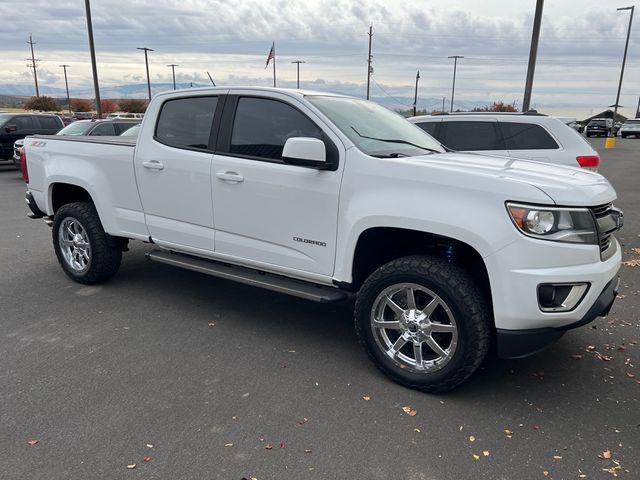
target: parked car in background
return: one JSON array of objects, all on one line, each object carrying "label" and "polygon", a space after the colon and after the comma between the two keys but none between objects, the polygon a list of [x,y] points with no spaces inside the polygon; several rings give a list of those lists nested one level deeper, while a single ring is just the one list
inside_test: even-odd
[{"label": "parked car in background", "polygon": [[[118,136],[133,126],[139,125],[139,122],[134,120],[118,119],[116,120],[79,120],[68,125],[56,133],[56,135],[69,136]],[[20,169],[21,150],[25,139],[18,139],[13,146],[13,161],[16,168]]]},{"label": "parked car in background", "polygon": [[428,116],[421,116],[409,118],[411,122],[416,124],[451,150],[508,156],[590,169],[596,171],[600,162],[599,154],[574,130],[556,118],[537,113],[503,113],[463,112]]},{"label": "parked car in background", "polygon": [[591,120],[590,120],[585,129],[585,134],[587,137],[596,136],[609,136],[613,133],[614,129],[613,120],[609,118],[596,118]]},{"label": "parked car in background", "polygon": [[579,133],[583,133],[585,128],[585,127],[582,123],[575,121],[568,123],[567,125],[575,130]]},{"label": "parked car in background", "polygon": [[139,133],[141,128],[141,124],[136,124],[128,129],[121,133],[120,136],[131,137],[137,137]]},{"label": "parked car in background", "polygon": [[640,118],[635,119],[630,119],[625,122],[621,127],[620,132],[621,138],[625,138],[629,136],[634,136],[639,139],[640,135]]},{"label": "parked car in background", "polygon": [[142,120],[144,116],[144,113],[140,113],[118,112],[114,112],[109,114],[106,118],[109,119],[135,119]]},{"label": "parked car in background", "polygon": [[9,113],[5,114],[0,114],[0,159],[7,160],[11,159],[13,155],[13,146],[15,141],[23,138],[28,135],[40,134],[51,135],[55,134],[64,126],[62,121],[58,115],[50,114],[20,113]]}]

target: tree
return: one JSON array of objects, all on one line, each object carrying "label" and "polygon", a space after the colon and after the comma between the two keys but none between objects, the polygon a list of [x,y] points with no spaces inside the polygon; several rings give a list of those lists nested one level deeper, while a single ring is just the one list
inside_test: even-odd
[{"label": "tree", "polygon": [[92,110],[93,109],[93,105],[92,104],[89,100],[85,99],[72,99],[71,102],[71,107],[73,111],[78,112],[88,112]]},{"label": "tree", "polygon": [[105,99],[106,100],[101,100],[101,110],[103,114],[107,114],[112,113],[118,110],[119,107],[117,103],[111,100]]},{"label": "tree", "polygon": [[506,104],[502,101],[496,102],[495,101],[491,104],[486,106],[480,107],[476,107],[471,111],[478,112],[517,112],[518,110],[514,105],[510,104]]},{"label": "tree", "polygon": [[24,105],[24,110],[45,111],[56,111],[60,110],[60,106],[54,98],[46,96],[42,96],[38,97],[31,97]]},{"label": "tree", "polygon": [[120,109],[124,112],[133,113],[144,113],[147,107],[147,103],[145,100],[135,99],[126,99],[128,100],[123,100],[119,102]]}]

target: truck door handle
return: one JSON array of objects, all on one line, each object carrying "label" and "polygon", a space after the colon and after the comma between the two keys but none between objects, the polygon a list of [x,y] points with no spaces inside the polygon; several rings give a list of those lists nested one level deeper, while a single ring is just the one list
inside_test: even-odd
[{"label": "truck door handle", "polygon": [[156,160],[149,160],[151,161],[146,161],[142,162],[143,167],[147,168],[148,169],[162,170],[165,166],[160,162]]},{"label": "truck door handle", "polygon": [[244,181],[244,180],[243,176],[235,172],[229,171],[225,171],[227,172],[220,172],[216,173],[216,177],[221,180],[230,183],[240,183]]}]

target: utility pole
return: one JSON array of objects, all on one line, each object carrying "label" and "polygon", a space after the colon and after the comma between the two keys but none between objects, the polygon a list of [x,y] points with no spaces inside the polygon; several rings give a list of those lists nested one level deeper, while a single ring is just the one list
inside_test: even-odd
[{"label": "utility pole", "polygon": [[31,51],[31,59],[33,72],[34,76],[36,93],[36,97],[39,97],[39,89],[37,76],[37,72],[36,59],[35,59],[33,46],[36,43],[32,41],[32,36],[30,32],[29,42],[25,42],[30,45]]},{"label": "utility pole", "polygon": [[68,106],[69,113],[71,114],[71,108],[69,91],[67,77],[67,67],[70,67],[70,65],[62,64],[64,65],[58,65],[64,69],[64,73],[65,81],[66,91]]},{"label": "utility pole", "polygon": [[445,111],[445,103],[446,97],[443,97],[442,106],[442,113],[446,112]]},{"label": "utility pole", "polygon": [[417,112],[417,100],[418,84],[419,78],[420,80],[419,69],[416,76],[415,86],[415,90],[413,106],[413,116],[416,116]]},{"label": "utility pole", "polygon": [[297,60],[295,61],[293,61],[290,63],[297,64],[297,89],[301,88],[300,87],[300,64],[302,63],[306,63],[305,61]]},{"label": "utility pole", "polygon": [[[616,98],[614,109],[613,122],[615,125],[620,95],[627,55],[628,48],[631,29],[634,11],[634,6],[629,7],[624,7],[616,9],[620,11],[630,10],[630,15],[628,28],[623,58]],[[613,128],[611,133],[613,136]]]},{"label": "utility pole", "polygon": [[97,68],[95,53],[92,24],[90,6],[90,0],[85,0],[85,5],[87,21],[88,35],[92,67],[95,96],[96,112],[98,119],[102,118],[101,104],[98,79]]},{"label": "utility pole", "polygon": [[146,72],[147,76],[148,96],[150,102],[151,100],[151,96],[150,79],[148,63],[148,51],[154,51],[153,49],[145,47],[137,47],[138,50],[143,50],[144,52],[145,58]]},{"label": "utility pole", "polygon": [[536,0],[536,7],[530,50],[529,60],[525,86],[525,89],[522,108],[522,112],[526,112],[530,109],[531,95],[536,63],[540,31],[544,0]]},{"label": "utility pole", "polygon": [[166,66],[168,66],[172,68],[173,84],[173,89],[176,90],[175,72],[175,67],[180,66],[177,64],[170,64]]},{"label": "utility pole", "polygon": [[448,56],[449,59],[453,58],[454,60],[453,80],[452,87],[452,89],[450,111],[453,112],[454,97],[455,91],[455,85],[457,66],[457,60],[460,58],[464,58],[464,56],[456,55],[452,56]]},{"label": "utility pole", "polygon": [[372,65],[371,67],[372,60],[372,56],[371,52],[372,48],[372,22],[370,25],[368,36],[369,36],[368,45],[368,50],[367,73],[367,80],[366,99],[369,100],[370,96],[370,79],[372,71]]}]

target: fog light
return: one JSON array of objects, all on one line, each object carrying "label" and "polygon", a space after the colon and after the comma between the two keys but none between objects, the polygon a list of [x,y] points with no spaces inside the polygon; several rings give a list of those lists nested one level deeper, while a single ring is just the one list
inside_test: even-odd
[{"label": "fog light", "polygon": [[538,287],[538,301],[541,312],[564,312],[573,310],[582,300],[586,294],[589,288],[589,283],[567,283],[561,284],[540,284]]}]

